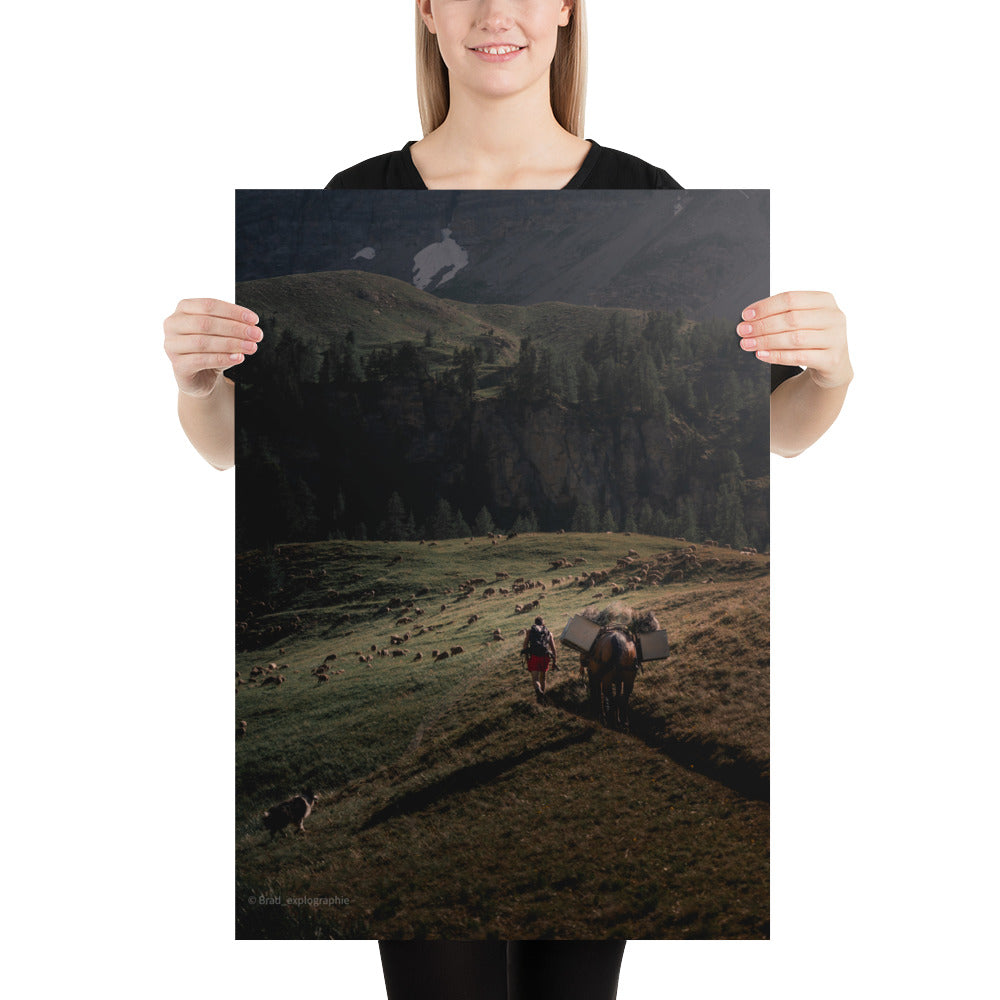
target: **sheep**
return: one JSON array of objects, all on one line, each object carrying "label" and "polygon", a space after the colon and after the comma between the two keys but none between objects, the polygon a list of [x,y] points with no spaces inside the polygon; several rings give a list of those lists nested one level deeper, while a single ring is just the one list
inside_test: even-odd
[{"label": "sheep", "polygon": [[324,662],[332,661],[337,659],[338,654],[334,652],[326,655]]},{"label": "sheep", "polygon": [[440,653],[434,658],[439,661],[449,658],[449,652],[445,650]]},{"label": "sheep", "polygon": [[417,661],[422,660],[423,656],[423,652],[418,652],[413,656],[413,661]]},{"label": "sheep", "polygon": [[247,729],[247,724],[246,720],[240,720],[236,728],[236,738],[238,739],[242,738],[246,735]]},{"label": "sheep", "polygon": [[316,675],[317,677],[317,683],[324,683],[329,681],[329,676],[324,673],[320,673]]},{"label": "sheep", "polygon": [[464,648],[460,645],[451,647],[450,651],[450,655],[453,656],[458,655],[464,652]]},{"label": "sheep", "polygon": [[285,676],[278,674],[271,674],[266,676],[262,682],[262,686],[269,684],[279,685],[285,682]]},{"label": "sheep", "polygon": [[468,620],[468,624],[471,625],[475,623],[479,620],[479,614],[473,614]]}]

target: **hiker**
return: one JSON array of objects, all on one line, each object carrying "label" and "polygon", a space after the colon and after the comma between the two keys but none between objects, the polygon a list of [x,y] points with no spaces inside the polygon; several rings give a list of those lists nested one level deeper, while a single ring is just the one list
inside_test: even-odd
[{"label": "hiker", "polygon": [[531,674],[537,701],[542,704],[546,704],[545,691],[545,682],[546,674],[550,667],[550,659],[552,669],[557,669],[555,645],[551,631],[545,626],[543,618],[540,616],[535,618],[534,624],[527,630],[521,654],[522,658],[527,658],[527,668]]}]

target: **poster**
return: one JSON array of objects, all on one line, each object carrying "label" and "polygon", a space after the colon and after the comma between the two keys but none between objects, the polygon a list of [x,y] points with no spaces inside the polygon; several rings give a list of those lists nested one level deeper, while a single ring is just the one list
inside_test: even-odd
[{"label": "poster", "polygon": [[[768,294],[768,193],[764,191],[238,191],[236,301],[258,312],[265,336],[258,354],[229,372],[237,383],[236,694],[236,937],[253,938],[762,938],[768,935],[769,638],[768,369],[739,349],[735,328],[743,306]],[[601,666],[559,640],[567,625],[584,619],[651,650],[665,632],[669,654]],[[555,670],[531,674],[520,653],[536,617],[554,634]],[[620,686],[595,690],[611,669]]]}]

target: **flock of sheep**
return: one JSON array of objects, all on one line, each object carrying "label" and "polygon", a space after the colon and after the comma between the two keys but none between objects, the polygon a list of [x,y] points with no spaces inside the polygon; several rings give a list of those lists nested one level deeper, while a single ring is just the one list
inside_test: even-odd
[{"label": "flock of sheep", "polygon": [[[705,572],[723,567],[722,559],[705,553],[703,548],[716,547],[716,543],[707,540],[702,547],[691,545],[643,559],[634,548],[617,560],[614,567],[551,579],[552,587],[572,585],[585,589],[610,584],[609,595],[616,596],[645,587],[685,581],[698,574],[704,583],[714,582]],[[415,602],[430,595],[430,587],[423,586],[409,599],[394,597],[382,609],[383,613],[397,613],[396,626],[417,625],[416,629],[390,634],[388,645],[371,644],[369,648],[352,653],[360,664],[372,665],[376,657],[400,658],[408,655],[407,642],[455,623],[417,624],[426,612]],[[458,585],[454,603],[470,599],[478,593],[483,600],[542,591],[536,599],[515,604],[514,614],[524,614],[538,609],[547,589],[542,581],[519,577],[511,582],[509,572],[497,571],[495,581],[489,582],[484,578],[471,578]],[[236,689],[245,684],[277,687],[285,682],[288,665],[271,662],[265,666],[255,665],[246,680],[236,670]],[[265,824],[274,836],[274,818],[310,811],[315,797],[308,800],[308,811],[298,797],[269,810]],[[345,673],[343,667],[333,668],[339,654],[332,652],[310,671],[318,686],[328,683],[331,676]],[[425,657],[431,661],[438,662],[466,653],[462,645],[453,645],[447,648],[435,649]],[[576,569],[587,561],[583,556],[572,559],[562,558],[551,561],[550,570]],[[236,728],[236,739],[243,739],[247,733],[247,722],[241,719]],[[487,642],[505,641],[500,628],[496,628]],[[410,662],[425,660],[424,651],[415,651]],[[477,623],[480,615],[474,613],[466,620],[469,625]],[[742,557],[756,555],[756,549],[740,550]],[[605,596],[599,593],[590,596],[591,601]],[[444,588],[444,595],[453,594],[452,588]],[[440,611],[445,612],[449,605],[441,603]],[[397,554],[392,563],[397,563],[403,558]]]}]

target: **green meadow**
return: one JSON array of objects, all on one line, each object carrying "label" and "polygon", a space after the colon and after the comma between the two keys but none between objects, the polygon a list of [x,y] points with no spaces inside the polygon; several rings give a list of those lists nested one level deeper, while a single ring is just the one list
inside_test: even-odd
[{"label": "green meadow", "polygon": [[[241,938],[767,938],[769,913],[768,556],[643,534],[558,534],[418,542],[338,541],[292,544],[241,554],[237,560],[236,720],[246,720],[246,735],[236,741],[236,921]],[[519,654],[525,628],[540,613],[557,638],[569,616],[615,601],[655,614],[671,640],[671,657],[643,665],[630,702],[631,733],[604,729],[592,719],[576,652],[560,647],[558,670],[548,673],[548,705],[538,705]],[[272,839],[260,823],[264,809],[310,787],[321,795],[301,834],[290,827]],[[326,661],[328,681],[313,672]]]}]

